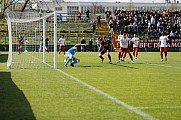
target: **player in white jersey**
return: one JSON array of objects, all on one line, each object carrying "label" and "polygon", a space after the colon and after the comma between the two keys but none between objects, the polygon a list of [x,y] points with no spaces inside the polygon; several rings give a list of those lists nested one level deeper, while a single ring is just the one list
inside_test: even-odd
[{"label": "player in white jersey", "polygon": [[133,42],[133,55],[136,60],[138,56],[138,51],[139,43],[139,39],[135,33],[134,36],[131,41]]},{"label": "player in white jersey", "polygon": [[62,50],[63,52],[64,50],[64,55],[65,55],[65,51],[64,48],[65,50],[65,39],[63,34],[59,40],[59,56]]},{"label": "player in white jersey", "polygon": [[163,56],[163,51],[165,56],[165,61],[167,61],[167,50],[168,52],[167,44],[169,41],[167,34],[166,36],[165,33],[163,33],[161,37],[160,35],[159,41],[160,53],[161,61],[164,61]]},{"label": "player in white jersey", "polygon": [[[118,35],[118,39],[117,42],[119,42],[119,46],[121,44],[121,40],[123,36],[123,32],[121,31],[120,30],[120,35]],[[118,61],[116,62],[120,62],[121,59],[119,58],[122,58],[121,53],[121,46],[120,49],[118,53]]]},{"label": "player in white jersey", "polygon": [[133,58],[130,52],[129,44],[130,38],[128,38],[126,33],[123,33],[123,36],[120,40],[120,42],[121,52],[122,50],[121,55],[122,56],[121,61],[124,61],[125,58],[127,53],[128,53],[132,63],[133,61],[134,63]]}]

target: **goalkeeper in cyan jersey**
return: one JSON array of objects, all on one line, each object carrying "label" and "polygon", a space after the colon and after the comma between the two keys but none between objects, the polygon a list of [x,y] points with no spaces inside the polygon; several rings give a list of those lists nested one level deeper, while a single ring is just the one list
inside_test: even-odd
[{"label": "goalkeeper in cyan jersey", "polygon": [[68,67],[67,66],[70,61],[70,66],[74,67],[74,64],[78,63],[79,61],[80,63],[80,59],[79,59],[74,56],[77,50],[77,46],[81,45],[82,44],[77,44],[75,45],[67,51],[65,55],[66,59],[63,61],[65,62],[64,67]]}]

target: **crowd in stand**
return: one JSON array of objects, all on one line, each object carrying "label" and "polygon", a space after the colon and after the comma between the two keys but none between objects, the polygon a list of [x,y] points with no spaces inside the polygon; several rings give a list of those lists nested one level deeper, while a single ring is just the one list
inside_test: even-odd
[{"label": "crowd in stand", "polygon": [[111,33],[119,33],[120,29],[122,31],[126,31],[131,34],[137,33],[140,34],[144,34],[156,36],[158,36],[164,31],[171,35],[169,36],[176,37],[181,37],[181,10],[179,11],[172,12],[166,11],[131,11],[119,10],[115,10],[113,14],[109,11],[107,11],[105,12],[107,21],[108,23],[109,29]]}]

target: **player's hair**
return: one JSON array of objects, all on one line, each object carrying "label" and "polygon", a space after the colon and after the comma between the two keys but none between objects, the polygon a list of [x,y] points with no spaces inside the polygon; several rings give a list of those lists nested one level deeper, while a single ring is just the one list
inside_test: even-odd
[{"label": "player's hair", "polygon": [[121,36],[123,33],[121,30],[120,32]]}]

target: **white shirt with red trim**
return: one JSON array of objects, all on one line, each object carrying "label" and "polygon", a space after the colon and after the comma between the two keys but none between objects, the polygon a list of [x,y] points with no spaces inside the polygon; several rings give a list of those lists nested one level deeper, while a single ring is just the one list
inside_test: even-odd
[{"label": "white shirt with red trim", "polygon": [[139,43],[139,38],[137,37],[133,37],[132,39],[133,43],[133,47],[138,47]]},{"label": "white shirt with red trim", "polygon": [[169,40],[168,37],[169,36],[160,36],[159,40],[160,42],[160,47],[167,47],[167,41]]},{"label": "white shirt with red trim", "polygon": [[126,37],[127,38],[122,37],[120,41],[120,47],[124,48],[128,48],[129,46],[129,44],[130,38]]},{"label": "white shirt with red trim", "polygon": [[60,46],[61,45],[65,45],[65,39],[64,38],[60,38],[59,41]]}]

